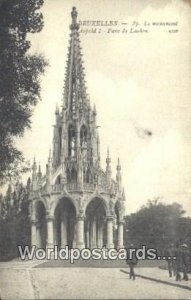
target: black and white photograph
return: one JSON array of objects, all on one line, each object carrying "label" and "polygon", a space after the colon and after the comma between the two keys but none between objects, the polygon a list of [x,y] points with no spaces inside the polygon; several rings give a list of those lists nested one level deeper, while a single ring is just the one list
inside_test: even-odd
[{"label": "black and white photograph", "polygon": [[191,0],[0,0],[0,300],[32,299],[191,299]]}]

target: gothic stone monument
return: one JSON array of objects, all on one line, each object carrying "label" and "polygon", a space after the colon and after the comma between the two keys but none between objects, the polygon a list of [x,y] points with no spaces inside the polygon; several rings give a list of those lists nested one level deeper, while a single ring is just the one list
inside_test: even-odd
[{"label": "gothic stone monument", "polygon": [[50,248],[56,245],[63,248],[67,245],[70,247],[87,248],[100,248],[104,246],[108,248],[114,247],[119,248],[123,247],[123,228],[124,206],[125,197],[121,182],[121,166],[118,158],[116,180],[111,179],[111,172],[109,150],[107,153],[105,170],[100,167],[100,143],[96,121],[96,109],[91,107],[88,96],[86,92],[85,77],[80,44],[79,33],[79,26],[77,22],[77,12],[74,6],[71,14],[72,19],[70,39],[65,81],[63,105],[61,109],[57,107],[55,113],[55,120],[53,143],[53,154],[50,153],[46,167],[46,175],[42,176],[41,169],[37,167],[34,159],[33,167],[30,200],[31,238],[31,245],[36,245],[37,247]]}]

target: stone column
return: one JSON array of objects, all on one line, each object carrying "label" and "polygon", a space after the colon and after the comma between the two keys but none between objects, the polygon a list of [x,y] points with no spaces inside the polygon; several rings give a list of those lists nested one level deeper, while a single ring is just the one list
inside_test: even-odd
[{"label": "stone column", "polygon": [[96,233],[96,228],[97,230],[96,225],[96,219],[93,219],[92,224],[92,248],[97,248],[97,244]]},{"label": "stone column", "polygon": [[86,234],[86,248],[90,248],[90,230],[89,221],[87,221]]},{"label": "stone column", "polygon": [[103,223],[101,219],[100,222],[98,225],[98,245],[97,243],[98,248],[102,248],[103,246]]},{"label": "stone column", "polygon": [[52,216],[48,216],[46,217],[47,223],[47,243],[46,247],[49,248],[53,248],[54,244],[54,232],[53,225],[54,217]]},{"label": "stone column", "polygon": [[35,220],[31,220],[31,246],[37,246],[37,237],[36,234],[37,236],[36,227],[37,221]]},{"label": "stone column", "polygon": [[53,244],[56,245],[57,245],[57,226],[55,218],[53,221]]},{"label": "stone column", "polygon": [[80,216],[82,215],[78,216],[77,217],[77,229],[76,233],[77,231],[76,247],[80,249],[81,249],[85,248],[84,237],[84,216]]},{"label": "stone column", "polygon": [[61,247],[62,247],[64,248],[67,244],[67,225],[65,215],[61,220]]},{"label": "stone column", "polygon": [[40,225],[38,221],[36,224],[36,245],[39,249],[41,246],[41,238]]},{"label": "stone column", "polygon": [[109,248],[107,249],[114,248],[113,237],[113,216],[108,216],[107,219],[107,243],[106,247]]},{"label": "stone column", "polygon": [[93,235],[93,228],[92,224],[93,226],[92,221],[90,221],[89,224],[89,245],[90,249],[92,249],[93,241],[93,237],[92,239]]},{"label": "stone column", "polygon": [[119,221],[118,230],[118,242],[117,247],[118,249],[123,248],[124,248],[123,239],[123,221],[121,221],[120,223]]},{"label": "stone column", "polygon": [[[76,248],[77,243],[76,240],[77,242],[76,236],[77,238],[76,231],[76,224],[75,220],[73,224],[74,228],[74,235],[73,244],[73,248]],[[71,223],[70,224],[71,226]]]}]

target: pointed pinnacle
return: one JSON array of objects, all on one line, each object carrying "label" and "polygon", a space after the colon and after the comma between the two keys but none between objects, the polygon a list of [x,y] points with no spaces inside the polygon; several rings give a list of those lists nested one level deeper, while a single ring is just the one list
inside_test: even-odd
[{"label": "pointed pinnacle", "polygon": [[109,151],[109,147],[107,147],[107,154],[106,161],[107,165],[109,165],[111,161],[110,157],[109,154],[110,156]]},{"label": "pointed pinnacle", "polygon": [[58,114],[59,112],[59,108],[57,103],[56,106],[55,113]]},{"label": "pointed pinnacle", "polygon": [[33,171],[36,171],[37,170],[37,166],[35,157],[34,155],[33,166],[32,167]]},{"label": "pointed pinnacle", "polygon": [[72,10],[71,14],[72,18],[72,25],[71,23],[70,28],[72,30],[76,30],[74,29],[78,30],[79,29],[79,25],[77,23],[77,14],[76,7],[73,7]]},{"label": "pointed pinnacle", "polygon": [[48,162],[52,161],[51,160],[51,147],[49,150],[49,153]]},{"label": "pointed pinnacle", "polygon": [[107,156],[109,159],[109,147],[107,147]]},{"label": "pointed pinnacle", "polygon": [[119,172],[121,169],[120,160],[118,156],[117,169]]}]

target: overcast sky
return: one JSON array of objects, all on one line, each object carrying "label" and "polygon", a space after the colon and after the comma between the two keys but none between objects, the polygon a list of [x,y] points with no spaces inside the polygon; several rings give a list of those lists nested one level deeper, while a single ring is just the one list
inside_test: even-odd
[{"label": "overcast sky", "polygon": [[[116,162],[119,154],[122,167],[122,177],[126,195],[126,213],[134,212],[149,199],[156,197],[161,197],[164,203],[179,202],[191,216],[191,70],[190,58],[191,54],[191,9],[187,1],[174,1],[120,0],[94,1],[46,0],[42,10],[44,17],[44,28],[42,32],[32,37],[32,52],[42,52],[50,62],[42,81],[42,100],[35,109],[31,131],[27,131],[24,138],[18,142],[18,146],[24,152],[26,159],[32,160],[34,155],[41,164],[44,172],[49,149],[52,144],[52,138],[55,106],[62,103],[63,86],[67,51],[68,52],[70,16],[72,6],[76,6],[79,20],[116,20],[120,23],[137,21],[142,24],[142,22],[178,22],[178,33],[167,33],[170,28],[163,26],[149,29],[149,33],[135,34],[109,34],[105,33],[95,34],[81,34],[81,41],[88,91],[91,103],[96,104],[101,146],[102,165],[104,169],[107,146],[109,146],[112,162],[112,168],[113,178],[116,174]],[[122,29],[121,25],[116,29]]]}]

